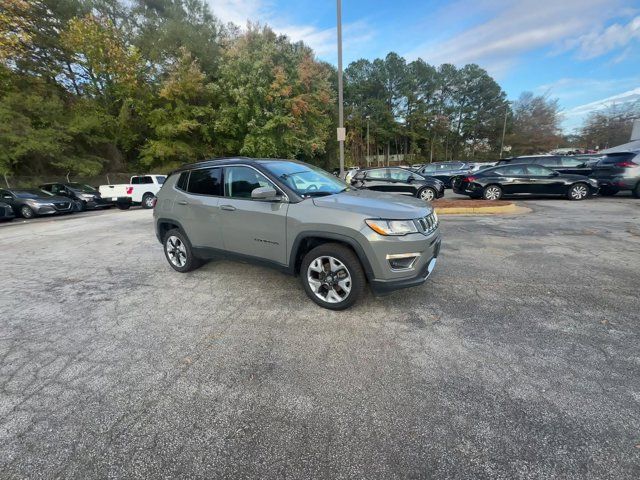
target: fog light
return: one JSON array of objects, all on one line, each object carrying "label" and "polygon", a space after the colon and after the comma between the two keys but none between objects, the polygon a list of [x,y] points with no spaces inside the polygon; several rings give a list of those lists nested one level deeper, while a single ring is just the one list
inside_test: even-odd
[{"label": "fog light", "polygon": [[391,254],[386,256],[390,267],[393,270],[404,270],[413,268],[414,265],[421,253],[408,253],[406,254]]}]

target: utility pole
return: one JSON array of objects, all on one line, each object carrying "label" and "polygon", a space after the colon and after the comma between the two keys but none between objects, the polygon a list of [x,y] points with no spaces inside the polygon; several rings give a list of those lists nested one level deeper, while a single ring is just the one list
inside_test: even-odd
[{"label": "utility pole", "polygon": [[338,55],[338,79],[339,125],[337,131],[337,137],[339,144],[340,177],[344,177],[344,143],[346,135],[344,127],[343,96],[343,78],[342,55],[342,41],[341,0],[337,0],[337,33]]},{"label": "utility pole", "polygon": [[501,145],[500,155],[500,159],[504,158],[503,157],[504,146],[504,142],[506,130],[506,126],[508,111],[509,104],[507,103],[505,107],[505,111],[503,127]]},{"label": "utility pole", "polygon": [[370,115],[368,115],[366,116],[367,124],[367,138],[366,136],[367,142],[367,167],[371,166],[370,165],[370,150],[369,131],[369,125]]}]

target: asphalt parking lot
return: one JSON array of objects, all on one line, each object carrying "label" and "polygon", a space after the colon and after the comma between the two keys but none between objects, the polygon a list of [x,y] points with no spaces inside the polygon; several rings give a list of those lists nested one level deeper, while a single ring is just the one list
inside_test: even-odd
[{"label": "asphalt parking lot", "polygon": [[150,210],[100,212],[0,226],[0,478],[499,478],[628,479],[640,477],[640,200],[614,197],[579,202],[540,199],[521,202],[533,210],[528,215],[442,217],[443,248],[436,271],[426,285],[377,299],[369,294],[354,308],[344,312],[329,312],[308,301],[297,279],[262,267],[217,260],[185,276],[171,270],[154,235]]}]

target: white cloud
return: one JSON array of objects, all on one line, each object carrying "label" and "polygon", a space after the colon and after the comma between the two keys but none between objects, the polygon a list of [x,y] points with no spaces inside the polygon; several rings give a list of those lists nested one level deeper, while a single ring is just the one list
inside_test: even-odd
[{"label": "white cloud", "polygon": [[[619,13],[619,0],[523,0],[516,2],[508,0],[463,0],[452,7],[457,11],[472,12],[476,18],[487,18],[483,23],[474,25],[445,39],[426,43],[421,45],[407,55],[414,58],[419,56],[432,63],[446,63],[463,64],[472,62],[477,63],[494,73],[507,65],[516,63],[522,54],[542,48],[549,48],[587,34],[593,29],[594,25],[599,26]],[[452,21],[449,13],[442,13],[448,22]],[[432,22],[436,26],[440,24],[439,18],[434,18]]]},{"label": "white cloud", "polygon": [[578,117],[583,117],[593,112],[605,110],[614,106],[615,105],[623,105],[633,103],[640,102],[640,87],[625,92],[592,102],[577,106],[565,111],[561,112],[565,118]]},{"label": "white cloud", "polygon": [[627,46],[631,42],[636,39],[640,39],[640,16],[636,16],[626,24],[615,23],[603,29],[595,30],[579,37],[574,43],[578,51],[578,57],[582,59],[589,59],[597,57],[619,48]]},{"label": "white cloud", "polygon": [[[295,22],[288,22],[281,12],[276,12],[274,6],[266,0],[208,0],[213,13],[224,22],[231,22],[242,27],[246,25],[247,21],[256,22],[270,25],[276,32],[287,36],[294,41],[302,41],[313,49],[316,54],[321,57],[331,56],[336,51],[337,37],[336,27],[323,29],[311,24],[302,24]],[[374,30],[363,20],[343,25],[343,41],[345,49],[360,45],[372,39]]]}]

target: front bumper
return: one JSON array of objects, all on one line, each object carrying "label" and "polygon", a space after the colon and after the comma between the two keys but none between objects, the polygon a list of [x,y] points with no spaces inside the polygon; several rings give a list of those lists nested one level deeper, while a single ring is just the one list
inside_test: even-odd
[{"label": "front bumper", "polygon": [[441,237],[437,236],[421,254],[424,259],[417,266],[416,270],[413,270],[413,274],[402,278],[384,279],[371,279],[369,283],[374,294],[380,296],[385,295],[397,290],[421,285],[429,278],[435,267],[437,258],[440,252],[441,242]]}]

